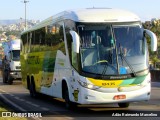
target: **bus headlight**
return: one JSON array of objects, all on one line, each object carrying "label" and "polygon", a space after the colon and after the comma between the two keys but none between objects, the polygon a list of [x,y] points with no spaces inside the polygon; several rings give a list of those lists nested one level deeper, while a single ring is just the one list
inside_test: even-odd
[{"label": "bus headlight", "polygon": [[95,85],[84,82],[83,82],[79,80],[78,79],[78,83],[83,87],[94,90],[100,88],[99,86],[95,86]]}]

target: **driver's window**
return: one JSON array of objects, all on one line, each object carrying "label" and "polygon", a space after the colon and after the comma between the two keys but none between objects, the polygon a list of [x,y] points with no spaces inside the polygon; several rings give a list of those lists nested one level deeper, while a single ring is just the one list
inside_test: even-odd
[{"label": "driver's window", "polygon": [[[78,54],[76,52],[72,51],[72,63],[73,67],[77,70],[78,70]],[[73,51],[73,42],[72,44],[72,49]]]}]

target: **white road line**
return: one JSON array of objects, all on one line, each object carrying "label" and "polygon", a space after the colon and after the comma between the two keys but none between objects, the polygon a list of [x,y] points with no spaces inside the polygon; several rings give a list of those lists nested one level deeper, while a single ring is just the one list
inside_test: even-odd
[{"label": "white road line", "polygon": [[2,92],[7,94],[13,97],[18,100],[23,101],[27,103],[36,107],[41,107],[38,105],[33,103],[20,98],[12,94],[8,93],[1,89],[0,88],[0,92],[1,90]]},{"label": "white road line", "polygon": [[20,98],[16,96],[13,97],[18,100],[20,99]]},{"label": "white road line", "polygon": [[32,103],[31,104],[31,105],[37,107],[41,107],[39,105]]},{"label": "white road line", "polygon": [[20,101],[26,101],[23,99],[19,98]]},{"label": "white road line", "polygon": [[49,111],[49,109],[44,107],[42,107],[40,108],[46,111]]},{"label": "white road line", "polygon": [[29,101],[24,101],[27,103],[31,105],[36,107],[40,107],[40,106]]},{"label": "white road line", "polygon": [[[0,92],[0,97],[1,97],[7,102],[16,108],[23,112],[27,112],[27,110],[26,110],[14,103],[8,99],[1,93]],[[31,117],[35,120],[43,120],[37,117]],[[8,93],[1,89],[0,90],[0,91],[9,95],[12,95]],[[15,97],[13,98],[17,98],[19,97]]]},{"label": "white road line", "polygon": [[13,97],[15,96],[12,94],[6,93],[8,94]]},{"label": "white road line", "polygon": [[26,103],[31,104],[31,102],[30,101],[26,101]]},{"label": "white road line", "polygon": [[[23,99],[21,99],[18,97],[9,93],[8,93],[5,91],[1,89],[0,90],[0,91],[13,97],[18,100],[24,101],[24,102],[33,106],[38,107],[43,110],[47,111],[51,110],[45,107],[40,107],[40,106],[29,101],[27,101]],[[27,112],[28,111],[24,109],[16,104],[9,100],[1,93],[0,92],[0,96],[6,101],[12,105],[16,108],[23,112]],[[32,119],[37,120],[43,120],[41,118],[37,117],[31,117]],[[74,118],[68,117],[64,117],[70,120],[71,120]],[[59,115],[59,113],[57,112],[55,112],[53,113]]]},{"label": "white road line", "polygon": [[[14,103],[8,99],[2,94],[0,92],[0,95],[5,101],[14,106],[14,107],[19,109],[20,111],[25,112],[26,112],[26,110]],[[4,91],[2,90],[0,89],[0,91]]]}]

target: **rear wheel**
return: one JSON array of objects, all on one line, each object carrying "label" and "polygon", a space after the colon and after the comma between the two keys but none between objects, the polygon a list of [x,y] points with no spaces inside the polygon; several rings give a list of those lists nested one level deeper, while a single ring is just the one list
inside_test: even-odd
[{"label": "rear wheel", "polygon": [[36,98],[37,97],[37,93],[35,89],[35,85],[33,81],[32,83],[31,81],[29,89],[30,93],[30,95],[31,97]]},{"label": "rear wheel", "polygon": [[118,103],[119,107],[124,108],[125,108],[129,107],[129,103]]}]

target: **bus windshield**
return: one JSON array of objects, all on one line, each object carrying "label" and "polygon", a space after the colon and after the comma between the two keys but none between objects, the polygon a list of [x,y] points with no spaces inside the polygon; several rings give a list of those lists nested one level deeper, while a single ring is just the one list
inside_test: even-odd
[{"label": "bus windshield", "polygon": [[120,25],[92,24],[83,24],[85,25],[81,25],[77,26],[81,41],[80,50],[81,66],[82,64],[82,71],[93,74],[108,75],[113,75],[130,74],[138,72],[144,70],[148,68],[148,57],[147,44],[143,34],[143,30],[141,26],[136,24]]}]

